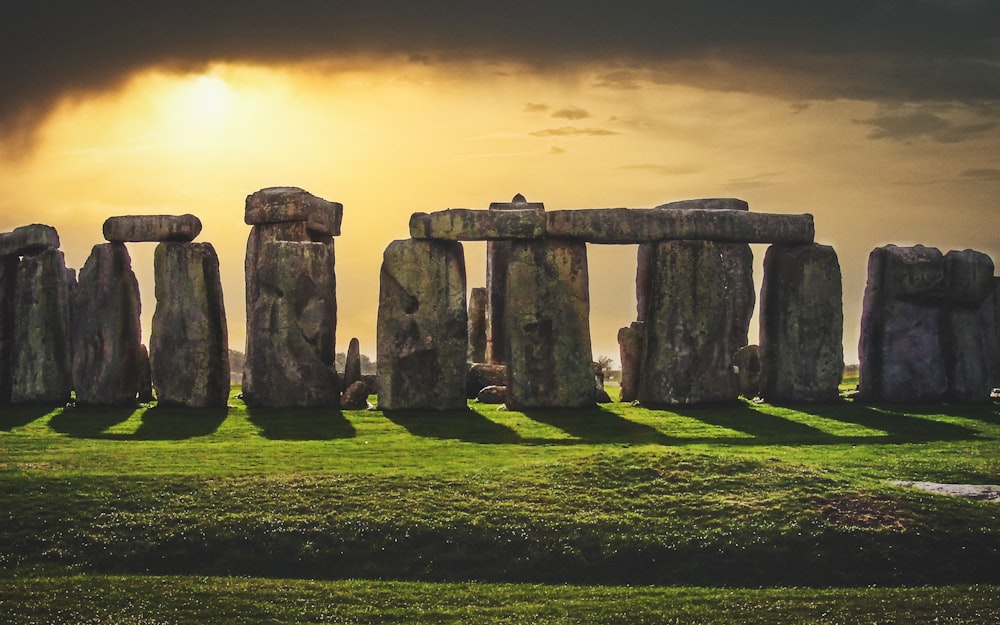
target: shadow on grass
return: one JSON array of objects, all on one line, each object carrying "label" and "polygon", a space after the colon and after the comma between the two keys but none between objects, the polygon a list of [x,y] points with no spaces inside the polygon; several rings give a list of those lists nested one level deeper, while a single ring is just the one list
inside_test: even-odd
[{"label": "shadow on grass", "polygon": [[492,421],[475,411],[469,410],[443,411],[415,410],[383,411],[383,415],[393,423],[402,427],[415,436],[484,444],[515,444],[523,442],[517,432],[505,426]]},{"label": "shadow on grass", "polygon": [[15,405],[11,404],[0,407],[0,431],[10,431],[16,428],[25,426],[35,421],[57,409],[51,406],[29,405]]},{"label": "shadow on grass", "polygon": [[675,444],[678,440],[667,436],[653,427],[630,420],[599,406],[585,408],[571,409],[538,409],[521,411],[527,418],[559,429],[579,440],[563,440],[525,441],[551,444],[596,443],[663,444]]},{"label": "shadow on grass", "polygon": [[127,420],[140,408],[134,406],[126,407],[70,406],[64,409],[49,420],[49,427],[56,432],[73,438],[92,439],[108,439],[121,438],[121,435],[105,434],[106,430]]},{"label": "shadow on grass", "polygon": [[140,427],[132,434],[123,436],[120,438],[135,440],[181,440],[213,434],[227,418],[227,407],[211,408],[195,408],[167,407],[159,405],[148,409],[143,413]]},{"label": "shadow on grass", "polygon": [[887,433],[882,436],[833,437],[840,443],[892,444],[971,440],[978,437],[979,433],[966,427],[921,416],[925,415],[970,416],[963,410],[971,407],[940,406],[936,407],[926,405],[916,406],[891,405],[887,404],[868,405],[842,401],[828,404],[782,406],[830,420],[877,429]]},{"label": "shadow on grass", "polygon": [[247,414],[249,421],[259,428],[262,436],[271,440],[322,441],[352,438],[356,436],[356,429],[343,415],[339,409],[329,408],[277,408],[247,407]]},{"label": "shadow on grass", "polygon": [[843,437],[835,436],[816,428],[781,417],[756,410],[743,403],[737,405],[715,406],[674,406],[669,409],[673,413],[700,421],[706,424],[743,433],[750,437],[707,437],[696,439],[683,439],[684,443],[736,445],[809,444],[838,444],[846,442]]}]

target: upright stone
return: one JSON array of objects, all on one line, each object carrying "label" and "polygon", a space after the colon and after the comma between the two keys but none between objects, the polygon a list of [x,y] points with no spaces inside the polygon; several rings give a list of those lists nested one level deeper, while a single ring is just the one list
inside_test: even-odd
[{"label": "upright stone", "polygon": [[141,394],[147,362],[141,342],[140,314],[141,310],[139,287],[131,266],[130,257],[124,243],[106,243],[93,246],[91,254],[79,273],[79,280],[73,293],[72,337],[73,341],[72,360],[73,383],[78,404],[86,405],[134,405]]},{"label": "upright stone", "polygon": [[992,385],[994,389],[1000,388],[1000,277],[994,277],[994,291],[993,295],[994,307],[994,323],[997,340],[994,345],[995,351]]},{"label": "upright stone", "polygon": [[620,329],[618,333],[618,339],[620,351],[620,358],[622,369],[620,387],[620,402],[632,402],[637,400],[641,370],[642,355],[645,333],[643,322],[633,322],[629,327]]},{"label": "upright stone", "polygon": [[360,349],[360,343],[358,338],[351,338],[346,356],[345,369],[342,387],[345,392],[353,383],[362,381]]},{"label": "upright stone", "polygon": [[860,366],[859,397],[866,401],[921,402],[939,402],[946,398],[948,390],[947,364],[942,344],[942,307],[945,290],[944,258],[939,250],[922,246],[904,247],[890,245],[872,250],[869,258],[867,283],[863,303],[859,349]]},{"label": "upright stone", "polygon": [[467,408],[465,392],[468,328],[464,252],[460,242],[409,239],[392,241],[384,253],[380,276],[380,294],[377,329],[377,365],[380,382],[378,402],[382,410],[422,409],[431,410],[458,410]]},{"label": "upright stone", "polygon": [[839,398],[839,385],[844,371],[842,280],[837,254],[831,246],[813,244],[809,245],[771,245],[765,254],[760,317],[761,395],[770,402],[816,402],[833,401]]},{"label": "upright stone", "polygon": [[988,255],[971,250],[949,252],[944,256],[945,280],[945,310],[942,334],[949,381],[948,397],[951,401],[965,403],[989,402],[996,356],[996,336],[994,290],[994,263]]},{"label": "upright stone", "polygon": [[0,405],[8,403],[11,398],[11,387],[12,381],[11,360],[14,338],[14,311],[16,275],[19,259],[16,255],[0,256]]},{"label": "upright stone", "polygon": [[67,270],[63,253],[53,248],[36,255],[23,257],[16,272],[15,300],[15,338],[12,353],[12,402],[20,403],[64,404],[71,399],[72,379],[70,326],[71,312],[71,293],[75,279],[72,271]]},{"label": "upright stone", "polygon": [[[487,257],[486,262],[487,280],[487,341],[486,362],[493,364],[505,364],[505,309],[506,303],[505,292],[512,245],[511,240],[492,240],[487,242]],[[489,210],[494,211],[521,210],[544,210],[544,203],[528,203],[522,194],[516,194],[509,203],[491,203]]]},{"label": "upright stone", "polygon": [[230,387],[228,333],[217,253],[211,243],[182,243],[164,242],[157,246],[154,257],[156,307],[153,318],[150,345],[150,361],[153,386],[160,404],[199,408],[227,406]]},{"label": "upright stone", "polygon": [[335,406],[340,398],[336,377],[334,345],[335,308],[332,303],[335,297],[330,250],[324,243],[269,241],[261,246],[257,267],[258,296],[248,314],[248,329],[246,363],[243,379],[244,400],[251,406],[288,407]]},{"label": "upright stone", "polygon": [[656,244],[652,257],[646,315],[646,336],[638,401],[648,405],[676,405],[735,401],[739,394],[738,379],[733,370],[733,359],[738,349],[748,343],[747,336],[755,299],[752,275],[752,255],[748,245],[693,241],[667,241]]},{"label": "upright stone", "polygon": [[478,287],[471,289],[468,310],[468,318],[469,348],[468,359],[470,363],[486,363],[487,339],[487,332],[486,317],[488,296],[486,287]]},{"label": "upright stone", "polygon": [[537,241],[517,241],[512,243],[505,290],[506,322],[505,326],[506,356],[508,371],[508,400],[510,407],[520,409],[593,406],[595,402],[595,389],[589,321],[589,283],[586,245],[582,242],[549,239]]},{"label": "upright stone", "polygon": [[753,399],[761,395],[761,360],[760,347],[756,345],[747,345],[738,349],[734,358],[740,395],[749,399]]}]

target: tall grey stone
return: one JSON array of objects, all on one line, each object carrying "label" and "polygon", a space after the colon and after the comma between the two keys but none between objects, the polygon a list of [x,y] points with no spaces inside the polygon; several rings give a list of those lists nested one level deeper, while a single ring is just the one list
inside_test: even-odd
[{"label": "tall grey stone", "polygon": [[996,329],[994,299],[994,263],[988,255],[972,250],[948,251],[944,258],[945,278],[945,307],[942,332],[949,384],[948,397],[952,402],[977,403],[989,401],[992,388],[993,369],[996,357]]},{"label": "tall grey stone", "polygon": [[535,241],[515,241],[511,245],[505,292],[505,350],[508,375],[507,392],[510,407],[520,409],[593,406],[596,401],[589,319],[589,280],[586,246],[583,242],[547,239]]},{"label": "tall grey stone", "polygon": [[15,331],[14,326],[16,272],[19,261],[18,256],[14,255],[0,256],[0,405],[10,402],[12,380],[11,361]]},{"label": "tall grey stone", "polygon": [[361,370],[360,345],[359,339],[353,337],[350,342],[346,355],[345,364],[345,368],[342,387],[345,392],[352,384],[363,380]]},{"label": "tall grey stone", "polygon": [[[492,364],[505,364],[505,310],[506,302],[505,293],[512,242],[508,240],[489,240],[487,244],[486,270],[487,294],[487,339],[486,362]],[[489,211],[544,211],[544,203],[527,202],[523,195],[517,193],[509,203],[499,202],[491,203]]]},{"label": "tall grey stone", "polygon": [[155,249],[154,262],[156,307],[153,317],[149,351],[153,386],[160,404],[190,407],[226,407],[230,386],[228,334],[218,257],[211,243],[162,242]]},{"label": "tall grey stone", "polygon": [[625,402],[637,401],[641,373],[642,356],[645,339],[644,322],[633,322],[630,326],[621,328],[618,333],[618,339],[620,351],[620,358],[622,369],[620,387],[620,401]]},{"label": "tall grey stone", "polygon": [[459,242],[409,239],[392,241],[384,252],[380,275],[380,293],[377,328],[377,365],[380,384],[378,403],[382,410],[420,409],[437,410],[458,410],[467,408],[465,392],[468,329],[464,251]]},{"label": "tall grey stone", "polygon": [[335,406],[340,397],[336,378],[334,344],[335,319],[333,267],[330,249],[325,243],[270,241],[260,246],[256,272],[257,297],[248,313],[248,330],[246,360],[243,378],[243,396],[248,405],[278,407]]},{"label": "tall grey stone", "polygon": [[139,287],[131,266],[130,255],[123,243],[105,243],[93,247],[89,257],[79,273],[79,280],[73,292],[72,338],[73,342],[72,361],[73,382],[77,403],[85,405],[134,405],[142,389],[144,374],[147,363],[141,340],[140,314],[141,310]]},{"label": "tall grey stone", "polygon": [[843,311],[841,271],[836,251],[830,246],[813,244],[809,245],[771,245],[765,254],[760,316],[761,395],[770,402],[824,402],[838,399],[844,364],[842,341],[843,337]]},{"label": "tall grey stone", "polygon": [[734,363],[737,369],[737,376],[740,395],[749,399],[753,399],[761,395],[761,358],[760,345],[747,345],[738,349],[734,358]]},{"label": "tall grey stone", "polygon": [[994,389],[1000,388],[1000,277],[994,277],[994,292],[993,296],[994,306],[994,324],[997,340],[995,344],[995,353],[992,384]]},{"label": "tall grey stone", "polygon": [[469,348],[468,359],[470,363],[486,363],[487,341],[487,331],[486,318],[488,297],[486,288],[482,287],[471,288],[468,309],[468,318]]},{"label": "tall grey stone", "polygon": [[67,269],[63,253],[54,249],[49,249],[36,255],[23,257],[17,268],[15,292],[15,336],[12,354],[12,402],[19,403],[63,404],[71,399],[72,381],[70,325],[71,315],[71,293],[75,279],[73,272]]},{"label": "tall grey stone", "polygon": [[869,257],[867,285],[864,296],[859,345],[860,372],[859,398],[866,401],[921,402],[939,402],[946,398],[948,391],[948,370],[942,339],[942,309],[945,292],[945,259],[939,250],[922,246],[904,247],[889,245],[872,250]]},{"label": "tall grey stone", "polygon": [[748,343],[747,336],[755,299],[752,275],[752,255],[748,245],[695,241],[666,241],[657,244],[651,254],[645,324],[646,335],[638,400],[646,405],[676,405],[735,401],[739,394],[738,380],[733,370],[733,358],[737,350]]}]

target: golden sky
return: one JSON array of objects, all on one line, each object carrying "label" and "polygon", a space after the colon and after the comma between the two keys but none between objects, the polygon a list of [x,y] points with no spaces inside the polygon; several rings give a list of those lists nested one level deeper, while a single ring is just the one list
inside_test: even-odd
[{"label": "golden sky", "polygon": [[[291,185],[344,205],[343,235],[336,240],[339,315],[337,351],[345,351],[351,337],[359,337],[363,352],[374,356],[380,255],[391,240],[406,237],[411,212],[485,207],[519,193],[549,209],[653,206],[670,201],[704,197],[740,197],[756,212],[813,213],[819,242],[835,246],[844,272],[845,359],[855,362],[868,252],[887,243],[981,250],[1000,262],[1000,240],[995,222],[1000,203],[1000,115],[990,82],[984,94],[961,98],[921,93],[917,87],[877,90],[852,82],[851,63],[863,63],[864,49],[836,64],[817,52],[813,64],[797,67],[795,59],[741,66],[728,54],[633,62],[612,54],[544,65],[489,49],[481,55],[441,55],[432,59],[409,52],[311,54],[292,59],[212,58],[196,63],[139,62],[87,88],[52,85],[38,93],[39,106],[0,101],[0,232],[28,223],[46,223],[58,228],[69,266],[81,268],[92,246],[101,242],[104,218],[126,214],[193,213],[205,224],[199,240],[213,243],[219,251],[232,348],[244,348],[243,259],[249,227],[243,223],[244,197],[265,186]],[[617,329],[635,319],[635,246],[589,246],[594,356],[618,356]],[[152,244],[130,244],[133,266],[142,288],[144,333],[153,311]],[[465,243],[470,287],[485,285],[485,243]],[[838,91],[816,73],[827,66],[845,86]],[[757,284],[765,246],[755,246]]]}]

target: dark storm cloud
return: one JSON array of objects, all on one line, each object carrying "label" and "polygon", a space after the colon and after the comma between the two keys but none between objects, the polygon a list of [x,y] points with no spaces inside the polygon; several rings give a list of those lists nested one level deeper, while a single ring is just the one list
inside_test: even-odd
[{"label": "dark storm cloud", "polygon": [[881,114],[865,120],[856,120],[856,122],[873,128],[867,137],[871,139],[886,139],[907,142],[919,140],[930,140],[940,143],[956,143],[975,139],[994,129],[998,124],[994,122],[987,122],[968,124],[959,124],[949,120],[941,115],[929,111],[918,110],[906,112]]},{"label": "dark storm cloud", "polygon": [[751,90],[796,99],[841,97],[904,101],[955,101],[978,103],[1000,101],[1000,3],[992,1],[898,0],[847,0],[815,2],[720,0],[573,1],[389,0],[365,2],[329,0],[175,0],[168,2],[11,0],[0,11],[0,119],[7,135],[40,119],[60,98],[114,87],[138,69],[155,66],[192,70],[214,61],[279,63],[355,55],[405,59],[419,63],[489,60],[522,62],[539,70],[558,72],[576,66],[602,62],[607,68],[596,84],[610,88],[637,88],[648,71],[660,80],[725,89]]}]

